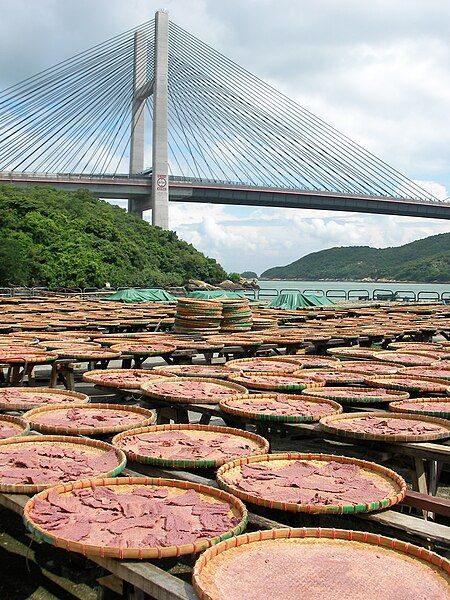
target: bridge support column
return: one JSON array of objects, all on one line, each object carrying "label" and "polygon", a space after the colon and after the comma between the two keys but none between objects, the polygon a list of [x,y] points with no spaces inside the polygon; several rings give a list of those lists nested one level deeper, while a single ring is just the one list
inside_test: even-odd
[{"label": "bridge support column", "polygon": [[155,17],[155,41],[154,64],[153,99],[152,180],[152,224],[165,229],[169,228],[168,213],[169,182],[168,177],[168,120],[167,116],[168,88],[168,13],[164,11],[157,11]]},{"label": "bridge support column", "polygon": [[128,212],[134,214],[140,218],[141,218],[142,220],[143,216],[144,207],[146,203],[144,199],[138,198],[129,198],[128,201]]},{"label": "bridge support column", "polygon": [[[147,41],[145,31],[136,31],[134,35],[134,59],[133,82],[133,97],[131,126],[129,171],[130,175],[136,174],[142,172],[144,168],[144,148],[145,126],[145,98],[140,93],[147,80]],[[142,219],[142,210],[139,203],[129,198],[128,203],[128,211],[139,215]]]}]

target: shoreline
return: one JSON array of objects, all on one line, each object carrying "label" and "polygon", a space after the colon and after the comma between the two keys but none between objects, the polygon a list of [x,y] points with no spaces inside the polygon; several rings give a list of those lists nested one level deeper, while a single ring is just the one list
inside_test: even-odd
[{"label": "shoreline", "polygon": [[365,279],[361,280],[355,279],[322,279],[318,280],[314,279],[304,279],[292,278],[288,279],[276,278],[271,279],[263,278],[258,278],[257,281],[271,282],[280,281],[285,281],[289,282],[296,281],[305,281],[317,283],[359,283],[382,284],[411,284],[418,285],[422,284],[427,285],[435,284],[440,285],[445,285],[450,284],[450,281],[423,281],[387,280]]}]

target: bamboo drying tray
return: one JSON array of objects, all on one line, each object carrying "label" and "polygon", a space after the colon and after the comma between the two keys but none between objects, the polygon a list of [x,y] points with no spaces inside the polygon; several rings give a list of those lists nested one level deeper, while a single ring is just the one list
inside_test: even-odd
[{"label": "bamboo drying tray", "polygon": [[[149,426],[154,424],[156,420],[156,414],[152,411],[138,406],[117,404],[97,403],[90,403],[88,404],[80,404],[68,405],[64,404],[45,406],[35,408],[24,414],[24,418],[31,424],[34,430],[47,434],[62,435],[80,435],[89,436],[102,435],[122,432],[132,428]],[[72,410],[77,409],[88,412],[94,410],[110,410],[116,412],[131,413],[136,414],[142,417],[141,421],[137,423],[127,424],[126,422],[118,425],[100,426],[78,426],[50,425],[40,422],[38,418],[51,412]]]},{"label": "bamboo drying tray", "polygon": [[341,368],[334,370],[331,368],[325,368],[321,369],[312,369],[302,370],[302,372],[309,373],[325,380],[327,386],[360,386],[364,383],[365,377],[362,373],[348,372],[345,369]]},{"label": "bamboo drying tray", "polygon": [[[239,459],[226,463],[217,472],[217,481],[222,488],[247,502],[273,509],[292,512],[304,512],[314,514],[348,514],[377,511],[391,506],[403,500],[406,493],[406,484],[403,478],[393,471],[383,466],[370,462],[358,459],[335,455],[304,453],[293,453],[270,454]],[[254,463],[269,463],[273,461],[303,461],[336,462],[355,465],[361,468],[370,476],[374,474],[380,476],[389,483],[393,492],[381,500],[365,504],[327,505],[305,504],[267,499],[245,492],[229,481],[230,475],[234,473],[239,473],[242,465]],[[264,488],[264,481],[261,486]]]},{"label": "bamboo drying tray", "polygon": [[[329,544],[330,553],[357,546],[363,551],[367,545],[366,567],[369,574],[372,562],[380,552],[394,559],[400,557],[416,568],[417,576],[410,580],[413,588],[415,580],[420,581],[426,578],[437,578],[442,586],[442,595],[439,600],[445,598],[450,581],[450,561],[424,548],[373,533],[340,529],[315,528],[287,528],[257,531],[225,540],[205,551],[198,559],[195,565],[192,579],[195,590],[201,600],[228,600],[242,598],[242,588],[231,591],[226,596],[222,595],[220,585],[215,576],[219,567],[222,571],[228,559],[244,558],[246,554],[266,547],[275,553],[281,544],[301,544],[305,553],[316,548],[318,543]],[[319,590],[315,589],[314,581],[308,580],[307,572],[302,576],[302,564],[298,560],[290,564],[294,573],[299,575],[301,584],[291,588],[292,593],[305,600],[318,595],[327,585],[327,580],[318,580]],[[344,590],[339,588],[335,591],[340,598],[353,598],[355,594],[359,594],[358,598],[364,597],[364,586],[368,574],[363,571],[356,580],[349,578],[349,586]],[[276,599],[276,580],[285,580],[290,574],[276,570],[270,571],[271,577],[269,581],[254,578],[255,586],[264,587],[264,595]],[[392,598],[397,597],[402,584],[398,582],[399,575],[392,579]],[[387,598],[383,583],[379,592],[381,598]],[[252,585],[251,573],[247,573],[248,586]],[[237,585],[241,582],[241,578],[235,578]],[[342,561],[345,565],[345,554]],[[284,545],[283,550],[289,549]],[[334,574],[330,571],[331,579]]]},{"label": "bamboo drying tray", "polygon": [[152,380],[161,378],[161,375],[150,369],[98,369],[85,372],[83,375],[83,381],[104,387],[119,389],[139,389],[143,381],[139,380],[134,383],[128,382],[122,386],[116,381],[109,381],[104,378],[111,374],[130,374],[134,373],[143,374],[149,378],[146,380]]},{"label": "bamboo drying tray", "polygon": [[[235,497],[221,490],[208,486],[184,481],[160,478],[138,477],[121,477],[115,478],[93,479],[55,486],[50,490],[45,490],[28,501],[24,508],[24,521],[27,528],[37,540],[46,542],[55,546],[87,556],[95,556],[110,557],[122,559],[158,559],[198,553],[221,541],[235,536],[243,532],[247,524],[248,518],[248,513],[243,503]],[[201,539],[193,543],[185,545],[129,548],[94,545],[71,541],[60,537],[42,527],[34,521],[31,515],[36,498],[37,499],[45,500],[51,490],[59,494],[69,494],[73,490],[94,487],[109,487],[118,486],[122,490],[127,487],[132,490],[138,487],[147,486],[169,488],[169,492],[176,490],[193,490],[212,501],[228,502],[230,509],[240,520],[239,524],[232,529],[219,536]]]},{"label": "bamboo drying tray", "polygon": [[438,363],[434,365],[423,367],[410,367],[404,368],[398,371],[396,375],[409,376],[414,378],[418,377],[435,378],[449,381],[449,387],[450,385],[450,365],[448,360],[446,362],[448,366],[440,367]]},{"label": "bamboo drying tray", "polygon": [[61,400],[58,402],[77,403],[89,403],[89,396],[83,393],[66,390],[62,390],[54,388],[36,387],[8,387],[0,389],[0,410],[29,410],[46,404],[44,402],[39,404],[30,402],[27,403],[25,399],[14,403],[9,403],[4,400],[4,397],[12,390],[17,390],[22,395],[26,397],[27,395],[31,396],[34,394],[50,394],[60,396]]},{"label": "bamboo drying tray", "polygon": [[[247,399],[258,402],[263,402],[269,400],[275,400],[279,394],[252,394],[242,396],[229,400],[220,400],[219,405],[220,409],[224,412],[241,417],[256,420],[264,421],[296,423],[303,422],[312,422],[317,421],[322,417],[307,415],[290,415],[274,414],[249,411],[238,406]],[[283,396],[296,401],[306,401],[312,404],[326,404],[329,410],[323,416],[331,414],[341,413],[343,409],[341,405],[333,400],[310,397],[306,397],[297,394],[289,395],[282,394]]]},{"label": "bamboo drying tray", "polygon": [[44,364],[52,362],[58,358],[59,354],[45,351],[37,352],[27,352],[10,350],[3,352],[0,349],[0,363],[9,364]]},{"label": "bamboo drying tray", "polygon": [[126,455],[129,460],[137,462],[144,463],[173,468],[217,468],[231,459],[200,459],[196,460],[188,459],[168,459],[139,454],[126,449],[123,445],[123,441],[130,436],[148,433],[171,431],[192,432],[192,431],[217,433],[231,435],[251,441],[258,445],[258,449],[249,454],[264,454],[269,452],[269,442],[263,437],[247,431],[230,427],[206,425],[194,424],[165,424],[138,428],[126,431],[115,436],[112,440],[112,444],[122,450]]},{"label": "bamboo drying tray", "polygon": [[304,351],[300,356],[298,352],[296,355],[285,355],[273,357],[273,360],[291,362],[296,363],[299,368],[307,370],[324,368],[331,369],[340,369],[344,364],[337,358],[330,356],[325,356],[309,354],[304,354]]},{"label": "bamboo drying tray", "polygon": [[376,356],[380,351],[372,348],[359,347],[349,346],[342,346],[344,347],[339,347],[327,349],[327,353],[333,356],[335,356],[341,359],[349,359],[353,360],[358,359],[364,360],[365,359],[374,360]]},{"label": "bamboo drying tray", "polygon": [[[389,404],[389,410],[400,413],[411,413],[437,417],[446,419],[450,419],[450,396],[445,397],[441,397],[419,398],[411,399],[401,402],[393,402]],[[437,402],[440,403],[445,403],[447,406],[446,410],[433,410],[432,405]],[[421,406],[425,404],[426,408]]]},{"label": "bamboo drying tray", "polygon": [[[447,420],[434,417],[413,415],[409,414],[398,414],[390,412],[357,412],[345,414],[328,416],[320,419],[320,427],[325,431],[346,438],[352,438],[379,441],[394,442],[423,442],[447,439],[450,437],[450,424]],[[408,420],[433,424],[445,428],[445,431],[424,433],[425,434],[396,434],[368,433],[341,429],[338,422],[356,420],[364,417],[375,418],[380,418],[388,420],[397,419]]]},{"label": "bamboo drying tray", "polygon": [[121,354],[127,354],[137,356],[159,356],[165,354],[171,354],[176,350],[176,346],[172,344],[155,344],[144,342],[131,342],[126,344],[113,344],[110,348],[111,351]]},{"label": "bamboo drying tray", "polygon": [[[108,472],[104,473],[98,473],[98,478],[109,477],[113,477],[119,474],[126,466],[126,457],[123,452],[107,443],[102,441],[79,437],[43,435],[30,435],[17,438],[12,438],[4,440],[0,440],[0,454],[4,446],[15,445],[29,444],[31,448],[40,443],[50,443],[54,445],[66,446],[79,445],[90,450],[93,454],[102,452],[108,452],[113,449],[116,455],[117,461],[117,466]],[[60,483],[58,480],[53,483],[37,484],[3,484],[0,475],[0,492],[5,493],[33,494]]]},{"label": "bamboo drying tray", "polygon": [[[288,373],[292,373],[298,370],[299,368],[298,364],[294,362],[291,363],[287,361],[280,361],[273,357],[257,357],[255,358],[244,358],[231,360],[226,363],[226,367],[234,372],[255,373],[253,372],[264,373],[270,373],[282,375]],[[260,368],[261,363],[267,364],[269,368]],[[252,370],[252,365],[258,365],[258,368]],[[272,363],[274,365],[272,371]]]},{"label": "bamboo drying tray", "polygon": [[[229,377],[230,380],[247,388],[259,390],[274,391],[300,392],[306,389],[311,389],[325,386],[325,380],[318,377],[308,375],[303,372],[297,371],[293,373],[273,374],[265,372],[256,372],[246,373],[242,372]],[[281,378],[289,380],[282,382],[276,382],[276,378]],[[273,378],[273,382],[269,380]]]},{"label": "bamboo drying tray", "polygon": [[167,365],[154,367],[153,371],[160,376],[165,377],[169,376],[190,377],[221,379],[227,379],[233,372],[227,368],[226,364],[222,365],[196,364],[188,364],[186,365]]},{"label": "bamboo drying tray", "polygon": [[[365,404],[387,402],[392,402],[394,397],[405,400],[409,397],[409,393],[397,390],[389,390],[389,394],[369,395],[365,396],[357,395],[354,393],[374,391],[370,388],[350,387],[331,387],[318,390],[305,390],[305,395],[309,395],[321,398],[327,398],[341,403],[360,404]],[[343,391],[349,392],[347,396],[341,396],[338,392]]]},{"label": "bamboo drying tray", "polygon": [[0,414],[0,426],[2,423],[6,424],[10,424],[18,428],[17,432],[10,436],[4,437],[0,437],[0,439],[11,439],[12,437],[16,437],[28,434],[30,430],[30,426],[28,422],[24,419],[20,417],[16,416]]},{"label": "bamboo drying tray", "polygon": [[[376,388],[384,387],[385,389],[405,391],[415,393],[438,393],[445,394],[450,392],[450,381],[443,379],[419,376],[410,377],[400,374],[372,377],[365,378],[365,383],[369,386]],[[403,381],[407,378],[407,382]]]},{"label": "bamboo drying tray", "polygon": [[107,350],[101,349],[83,350],[77,351],[76,349],[71,351],[69,348],[62,348],[57,351],[59,358],[71,359],[85,362],[86,361],[111,360],[115,359],[120,358],[121,354],[119,351]]},{"label": "bamboo drying tray", "polygon": [[225,387],[236,392],[232,397],[243,394],[247,394],[248,390],[244,387],[235,383],[231,383],[227,381],[210,378],[197,377],[181,378],[167,377],[169,378],[162,378],[155,382],[150,382],[142,384],[140,388],[145,396],[147,396],[157,400],[162,400],[168,402],[173,402],[189,404],[210,404],[219,403],[221,396],[207,398],[209,400],[196,399],[195,397],[189,398],[184,395],[179,395],[175,392],[169,394],[167,393],[159,393],[158,391],[149,389],[154,383],[162,383],[182,381],[184,383],[188,381],[215,384],[216,386]]},{"label": "bamboo drying tray", "polygon": [[[437,360],[435,355],[431,353],[418,353],[403,351],[381,351],[376,354],[375,359],[385,362],[407,366],[426,366]],[[407,357],[411,357],[415,360],[415,364],[412,364]]]}]

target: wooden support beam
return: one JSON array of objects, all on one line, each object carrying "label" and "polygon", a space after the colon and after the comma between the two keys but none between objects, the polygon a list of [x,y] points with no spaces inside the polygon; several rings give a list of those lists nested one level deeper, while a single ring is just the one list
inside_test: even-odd
[{"label": "wooden support beam", "polygon": [[446,498],[427,495],[410,490],[409,489],[402,503],[403,504],[410,507],[425,510],[437,514],[450,519],[450,500]]}]

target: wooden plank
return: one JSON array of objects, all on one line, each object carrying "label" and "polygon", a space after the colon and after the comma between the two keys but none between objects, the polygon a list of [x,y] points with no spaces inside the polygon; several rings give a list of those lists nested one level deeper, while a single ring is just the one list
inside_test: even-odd
[{"label": "wooden plank", "polygon": [[415,537],[448,547],[450,536],[450,527],[429,521],[427,521],[391,510],[378,513],[364,514],[358,515],[359,519],[372,522],[380,526],[385,527],[403,532]]},{"label": "wooden plank", "polygon": [[91,557],[89,559],[98,564],[122,579],[141,590],[156,600],[198,600],[198,596],[195,593],[191,585],[166,572],[157,566],[146,561],[130,561],[122,562],[116,559],[96,557]]},{"label": "wooden plank", "polygon": [[405,498],[402,503],[403,504],[410,507],[425,510],[450,518],[450,500],[442,497],[435,497],[408,490]]},{"label": "wooden plank", "polygon": [[114,592],[120,596],[123,591],[123,580],[115,575],[111,574],[102,577],[98,577],[97,581],[101,586],[106,588]]}]

